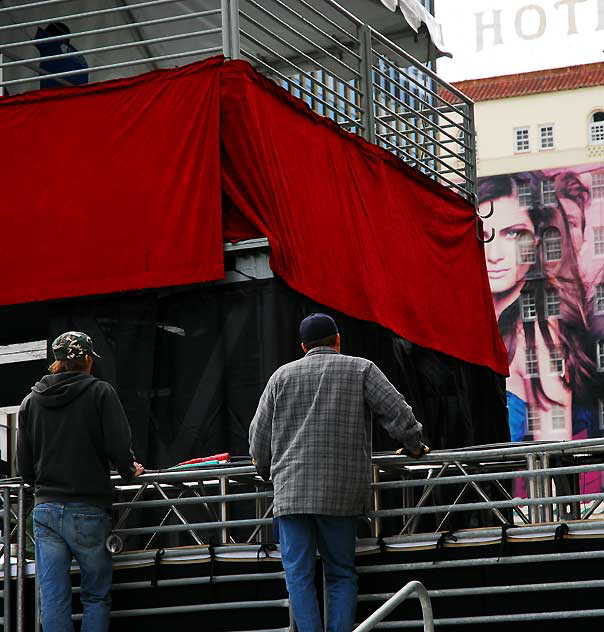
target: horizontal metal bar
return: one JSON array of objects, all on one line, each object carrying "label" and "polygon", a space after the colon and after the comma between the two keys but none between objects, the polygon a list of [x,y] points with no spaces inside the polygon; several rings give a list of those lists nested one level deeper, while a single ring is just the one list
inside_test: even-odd
[{"label": "horizontal metal bar", "polygon": [[[439,95],[437,91],[432,90],[427,84],[421,82],[411,74],[407,74],[405,67],[398,67],[389,59],[385,57],[375,50],[373,50],[373,54],[387,66],[394,69],[399,75],[403,75],[409,82],[415,84],[418,88],[432,96],[436,100],[469,122],[471,121],[470,115],[464,111],[457,108],[446,101]],[[443,112],[443,106],[432,105],[442,117],[449,121],[452,121]],[[420,64],[421,65],[413,67],[419,68],[425,75],[428,68]],[[438,78],[437,85],[441,85],[445,82]],[[394,84],[397,80],[386,75]],[[372,63],[374,70],[380,67]]]},{"label": "horizontal metal bar", "polygon": [[233,478],[233,477],[250,475],[257,476],[256,468],[252,464],[232,467],[222,467],[202,468],[194,470],[180,471],[162,471],[146,473],[129,482],[124,483],[118,475],[112,475],[111,479],[115,484],[132,485],[140,485],[146,482],[157,482],[169,484],[173,482],[187,482],[211,479],[217,479],[221,477]]},{"label": "horizontal metal bar", "polygon": [[273,491],[259,492],[241,493],[229,495],[189,497],[185,498],[178,498],[163,500],[154,500],[119,502],[113,503],[112,508],[117,509],[129,507],[142,509],[154,507],[159,507],[175,505],[193,505],[206,503],[223,502],[232,502],[262,498],[273,498]]},{"label": "horizontal metal bar", "polygon": [[245,519],[209,522],[180,524],[172,525],[126,528],[114,529],[113,534],[136,535],[145,534],[199,530],[211,530],[223,527],[227,527],[231,528],[252,526],[265,525],[272,525],[273,519],[265,518],[267,519],[258,518],[260,519]]},{"label": "horizontal metal bar", "polygon": [[[604,587],[604,580],[599,580],[577,581],[572,580],[568,582],[537,583],[473,587],[464,588],[428,590],[429,598],[445,598],[512,593],[517,593],[544,592],[566,590],[577,590],[587,588],[600,588]],[[358,595],[358,601],[370,602],[377,601],[383,601],[392,597],[396,593],[373,593],[373,594]]]},{"label": "horizontal metal bar", "polygon": [[[464,94],[451,85],[446,82],[428,67],[424,65],[411,55],[395,44],[383,35],[370,26],[372,38],[381,42],[382,44],[408,61],[410,65],[421,68],[423,72],[429,76],[438,84],[443,86],[450,92],[459,98],[462,103],[469,105],[473,105],[473,101]],[[445,101],[444,101],[448,106],[455,107]]]},{"label": "horizontal metal bar", "polygon": [[[161,579],[159,583],[163,588],[182,586],[242,582],[258,581],[279,580],[285,578],[285,571],[278,572],[258,573],[218,576],[214,575],[209,577],[194,577],[171,579]],[[112,584],[111,591],[149,589],[149,580],[143,581],[129,582]],[[80,593],[80,588],[74,586],[73,593]]]},{"label": "horizontal metal bar", "polygon": [[361,55],[350,48],[338,40],[328,32],[323,30],[316,24],[309,20],[300,13],[291,8],[291,7],[281,0],[272,0],[277,4],[313,28],[325,37],[332,41],[335,45],[343,50],[346,54],[350,54],[359,61],[361,60]]},{"label": "horizontal metal bar", "polygon": [[[548,468],[536,470],[517,471],[509,472],[499,472],[463,475],[425,479],[419,479],[400,481],[388,481],[372,483],[372,488],[388,489],[412,487],[436,486],[440,485],[464,483],[472,481],[492,481],[505,479],[532,478],[547,476],[562,476],[570,474],[604,471],[604,464],[591,464],[593,465],[575,466],[568,466],[557,468]],[[456,466],[451,465],[452,469]]]},{"label": "horizontal metal bar", "polygon": [[[250,601],[230,602],[207,604],[201,604],[181,606],[172,606],[152,608],[145,608],[113,611],[109,614],[111,618],[120,618],[155,615],[161,615],[182,613],[212,611],[250,609],[290,607],[288,599],[278,599],[276,600]],[[82,615],[73,615],[72,620],[81,620]]]},{"label": "horizontal metal bar", "polygon": [[214,47],[183,52],[152,57],[143,59],[117,63],[77,70],[26,78],[1,82],[0,85],[5,86],[26,83],[43,79],[47,79],[70,76],[117,68],[129,67],[162,60],[175,59],[184,57],[214,53],[222,51],[222,46]]},{"label": "horizontal metal bar", "polygon": [[502,460],[508,457],[524,457],[530,453],[571,454],[577,451],[585,451],[589,448],[604,450],[604,438],[595,438],[569,441],[528,442],[522,445],[515,445],[508,447],[499,447],[479,449],[480,446],[449,450],[434,451],[417,459],[401,455],[384,454],[372,456],[372,463],[378,465],[412,464],[417,465],[436,462],[438,463],[459,461],[465,463],[473,461],[483,461]]},{"label": "horizontal metal bar", "polygon": [[[359,39],[352,33],[343,28],[343,27],[327,17],[316,8],[304,0],[297,0],[299,4],[303,5],[313,13],[318,16],[337,30],[347,37],[351,38],[354,42],[359,43]],[[346,10],[340,5],[330,0],[326,0],[329,4],[341,14],[343,15],[358,28],[358,27],[362,26],[362,22],[355,16]]]},{"label": "horizontal metal bar", "polygon": [[[52,17],[53,22],[59,21],[63,22],[74,19],[93,17],[102,15],[128,11],[164,4],[174,3],[178,0],[146,0],[140,3],[123,5],[102,9],[98,9],[91,11],[80,13]],[[47,17],[29,22],[13,23],[0,26],[0,32],[9,30],[20,29],[47,24],[51,20]],[[136,26],[136,23],[131,23],[130,26]],[[63,35],[62,39],[65,39],[65,35]]]},{"label": "horizontal metal bar", "polygon": [[[431,141],[430,144],[440,146],[440,142],[432,136],[428,135],[425,131],[419,128],[409,121],[405,120],[405,125],[412,127],[415,131],[417,133],[427,137]],[[455,169],[445,162],[442,157],[433,154],[424,148],[425,145],[420,145],[423,151],[427,151],[434,159],[447,166],[463,179],[466,179],[466,175],[462,172]],[[412,142],[405,134],[406,133],[394,129],[390,124],[382,120],[376,119],[376,125],[382,125],[387,127],[392,130],[399,137]],[[397,114],[384,105],[380,104],[379,106],[385,109],[395,116]],[[468,164],[470,164],[462,158],[459,158]],[[452,157],[458,154],[451,154]]]},{"label": "horizontal metal bar", "polygon": [[39,8],[39,7],[75,1],[76,0],[39,0],[35,2],[22,4],[14,6],[0,7],[0,14],[5,13],[13,12],[31,8]]},{"label": "horizontal metal bar", "polygon": [[412,156],[405,151],[405,149],[392,143],[382,136],[378,134],[377,136],[377,140],[387,144],[392,147],[394,151],[392,153],[398,152],[408,158],[410,162],[414,162],[422,166],[422,168],[427,170],[434,175],[448,183],[452,187],[458,190],[463,194],[468,195],[470,194],[468,190],[463,188],[460,184],[456,183],[441,175],[440,172],[436,171],[425,164],[420,162],[420,159]]},{"label": "horizontal metal bar", "polygon": [[604,551],[584,551],[580,552],[506,556],[483,558],[467,558],[456,560],[452,560],[417,562],[394,564],[382,564],[363,566],[356,566],[357,574],[365,574],[389,572],[399,573],[408,571],[415,572],[422,570],[432,570],[439,572],[445,568],[456,568],[509,565],[520,564],[537,564],[550,562],[579,561],[604,558]]},{"label": "horizontal metal bar", "polygon": [[[247,51],[242,46],[241,51],[244,56],[265,67],[288,83],[294,84],[295,88],[306,94],[311,98],[323,104],[326,108],[345,121],[348,121],[356,126],[363,128],[362,124],[357,123],[355,119],[339,110],[336,105],[331,104],[314,94],[310,91],[300,84],[294,82],[291,77],[285,75],[260,58]],[[336,100],[348,101],[343,96],[337,95]],[[250,35],[245,35],[252,40],[255,40]],[[360,106],[355,106],[355,110],[360,110]],[[301,73],[306,76],[306,73]]]},{"label": "horizontal metal bar", "polygon": [[[318,44],[299,32],[293,27],[273,14],[254,0],[246,0],[250,4],[266,15],[272,18],[279,24],[291,32],[296,36],[310,44],[314,47],[313,54],[317,51],[321,51],[358,78],[360,77],[360,73],[341,60],[318,45]],[[285,40],[279,37],[273,32],[267,29],[267,32],[276,39],[289,46],[299,54],[310,60],[313,63],[317,63],[316,59],[310,57],[295,47]],[[240,12],[241,16],[246,18],[251,21],[251,19],[246,13]],[[281,5],[297,16],[296,12],[285,5]],[[277,2],[280,0],[273,0]]]},{"label": "horizontal metal bar", "polygon": [[[181,15],[166,17],[126,24],[81,31],[69,34],[69,39],[72,40],[81,37],[91,35],[95,35],[123,30],[131,30],[135,25],[138,29],[143,26],[147,26],[159,24],[170,23],[187,19],[212,15],[220,15],[221,9],[215,10],[207,10],[189,13]],[[12,48],[24,46],[33,46],[34,40],[27,40],[2,44],[2,51]],[[65,35],[60,35],[44,38],[45,43],[63,40],[65,39]]]},{"label": "horizontal metal bar", "polygon": [[[149,44],[152,44],[188,38],[200,35],[205,35],[223,32],[221,28],[215,28],[206,30],[183,33],[163,37],[159,37],[146,40],[140,40],[90,49],[79,50],[78,54],[85,55],[98,52],[103,53],[107,51],[117,50],[138,47],[143,47]],[[0,63],[0,67],[9,67],[23,65],[26,63],[33,63],[61,59],[69,57],[73,57],[74,53],[70,52],[56,55],[33,58],[9,62]]]},{"label": "horizontal metal bar", "polygon": [[469,503],[462,503],[450,505],[437,505],[429,507],[400,508],[375,511],[370,513],[370,517],[388,517],[406,515],[425,514],[443,512],[456,512],[483,509],[493,509],[510,508],[539,505],[550,505],[574,502],[584,502],[590,500],[604,500],[604,493],[593,493],[595,494],[571,495],[561,496],[517,499],[485,502]]},{"label": "horizontal metal bar", "polygon": [[[467,134],[471,135],[469,130],[464,127],[462,123],[458,123],[439,112],[428,102],[416,95],[407,88],[403,84],[399,84],[380,71],[380,69],[373,65],[373,71],[388,79],[388,81],[398,87],[402,91],[409,95],[413,99],[423,103],[426,107],[427,111],[432,112],[439,118],[443,118],[453,126]],[[387,95],[389,99],[393,99],[403,105],[407,111],[428,121],[432,125],[436,124],[430,118],[422,114],[422,110],[415,109],[400,100],[392,94],[386,91],[379,83],[374,81],[373,84],[374,88]],[[456,137],[445,131],[443,133],[454,141],[458,141]]]},{"label": "horizontal metal bar", "polygon": [[[344,97],[333,88],[324,83],[298,66],[292,61],[281,55],[267,45],[256,39],[256,44],[268,52],[278,57],[287,64],[296,69],[298,73],[308,77],[314,83],[319,85],[325,90],[336,95],[340,99],[347,103],[353,108],[359,110],[360,106]],[[269,34],[274,38],[288,46],[300,54],[324,72],[329,76],[329,72],[317,62],[310,57],[301,52],[295,47],[277,36],[264,26],[252,19],[248,18],[248,20],[256,25],[262,31]],[[360,95],[360,90],[343,82],[341,83],[355,93]],[[240,32],[250,39],[254,38],[241,28]]]}]

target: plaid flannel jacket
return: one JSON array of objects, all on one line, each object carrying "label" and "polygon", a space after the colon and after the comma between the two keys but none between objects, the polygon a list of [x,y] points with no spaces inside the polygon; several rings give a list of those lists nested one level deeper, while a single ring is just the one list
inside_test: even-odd
[{"label": "plaid flannel jacket", "polygon": [[280,367],[270,378],[262,395],[249,432],[250,452],[260,473],[266,474],[270,470],[274,488],[274,515],[305,513],[345,516],[365,514],[369,508],[371,471],[371,416],[382,425],[392,437],[412,450],[420,446],[421,426],[416,420],[409,405],[373,362],[361,358],[343,355],[328,347],[318,347],[311,350],[301,359]]}]

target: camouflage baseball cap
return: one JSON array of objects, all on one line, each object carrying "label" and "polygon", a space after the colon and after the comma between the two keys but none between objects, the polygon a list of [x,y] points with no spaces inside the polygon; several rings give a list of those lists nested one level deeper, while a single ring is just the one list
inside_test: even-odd
[{"label": "camouflage baseball cap", "polygon": [[70,360],[87,356],[101,357],[94,351],[92,339],[86,333],[75,331],[70,331],[62,334],[55,339],[52,344],[53,353],[56,360]]}]

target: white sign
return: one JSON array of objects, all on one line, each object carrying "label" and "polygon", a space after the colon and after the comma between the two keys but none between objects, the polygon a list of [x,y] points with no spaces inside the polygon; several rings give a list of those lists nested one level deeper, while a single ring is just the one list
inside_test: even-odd
[{"label": "white sign", "polygon": [[604,0],[537,0],[533,2],[525,0],[436,0],[435,10],[437,21],[442,25],[445,48],[453,54],[453,59],[440,58],[437,63],[438,74],[448,81],[454,81],[525,72],[604,61]]}]

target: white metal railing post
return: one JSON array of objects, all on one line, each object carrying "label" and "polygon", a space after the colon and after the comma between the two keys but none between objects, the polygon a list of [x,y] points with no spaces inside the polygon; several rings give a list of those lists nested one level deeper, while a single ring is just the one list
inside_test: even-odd
[{"label": "white metal railing post", "polygon": [[231,59],[241,59],[240,46],[240,35],[239,12],[239,0],[230,0],[230,18],[229,25],[231,36]]},{"label": "white metal railing post", "polygon": [[231,59],[231,42],[230,19],[230,0],[221,0],[221,17],[222,39],[223,54],[226,59]]},{"label": "white metal railing post", "polygon": [[375,127],[374,96],[373,91],[372,58],[372,41],[371,30],[368,25],[364,24],[358,27],[358,33],[360,45],[360,81],[361,85],[360,102],[361,116],[363,128],[363,135],[366,140],[372,143],[376,142]]},{"label": "white metal railing post", "polygon": [[434,627],[431,601],[428,592],[422,583],[418,581],[411,581],[402,588],[389,599],[362,623],[355,628],[355,632],[368,632],[373,629],[389,614],[411,595],[416,594],[420,600],[420,604],[422,609],[423,625],[424,632],[434,632]]}]

